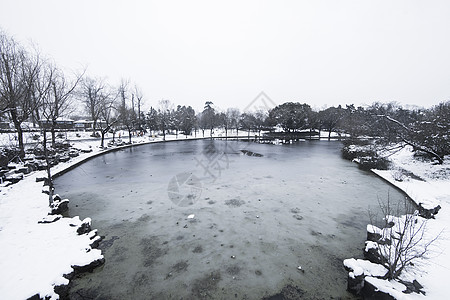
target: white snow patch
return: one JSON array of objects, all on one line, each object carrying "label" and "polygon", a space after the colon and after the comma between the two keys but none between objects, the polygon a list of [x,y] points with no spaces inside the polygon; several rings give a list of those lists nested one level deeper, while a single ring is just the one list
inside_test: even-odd
[{"label": "white snow patch", "polygon": [[353,274],[357,276],[363,275],[370,276],[382,277],[383,276],[387,273],[387,269],[381,265],[372,263],[372,262],[366,260],[358,259],[350,258],[352,259],[348,259],[344,260],[344,266],[352,270],[353,270]]},{"label": "white snow patch", "polygon": [[408,295],[403,293],[402,291],[406,290],[406,287],[402,284],[394,280],[390,281],[377,278],[368,276],[366,277],[365,278],[365,282],[366,281],[373,285],[380,291],[388,294],[399,300],[406,299],[410,299]]}]

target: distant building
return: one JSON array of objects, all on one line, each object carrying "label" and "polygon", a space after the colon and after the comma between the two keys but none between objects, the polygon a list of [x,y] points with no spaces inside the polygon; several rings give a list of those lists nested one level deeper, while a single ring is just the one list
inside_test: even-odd
[{"label": "distant building", "polygon": [[[79,120],[74,122],[74,128],[77,130],[87,130],[85,131],[93,130],[93,121],[83,120]],[[104,126],[105,126],[106,122],[103,120],[98,120],[96,123],[96,130],[98,130]]]},{"label": "distant building", "polygon": [[5,122],[1,121],[0,124],[0,129],[5,130],[9,130],[13,128],[12,124],[10,122],[6,122],[5,120]]},{"label": "distant building", "polygon": [[[74,121],[70,119],[60,117],[56,119],[56,124],[55,128],[58,129],[69,130],[74,129]],[[46,120],[40,120],[39,123],[41,127],[46,129],[50,129],[52,124],[52,121]]]},{"label": "distant building", "polygon": [[89,130],[93,128],[93,121],[81,120],[79,120],[74,122],[74,128],[77,130]]}]

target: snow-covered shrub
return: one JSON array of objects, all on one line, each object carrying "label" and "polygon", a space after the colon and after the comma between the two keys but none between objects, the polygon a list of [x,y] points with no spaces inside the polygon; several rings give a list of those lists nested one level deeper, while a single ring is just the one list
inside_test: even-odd
[{"label": "snow-covered shrub", "polygon": [[3,147],[5,148],[0,148],[0,167],[5,167],[7,166],[9,162],[13,161],[17,158],[19,158],[20,151],[18,148],[14,147]]},{"label": "snow-covered shrub", "polygon": [[407,178],[403,173],[402,171],[397,169],[398,170],[392,170],[391,174],[395,181],[402,182],[406,180],[407,180]]},{"label": "snow-covered shrub", "polygon": [[377,154],[375,150],[374,151],[370,145],[359,146],[361,145],[347,145],[349,146],[344,146],[342,150],[342,155],[344,159],[352,160],[356,158],[377,156]]},{"label": "snow-covered shrub", "polygon": [[389,168],[390,162],[387,158],[381,157],[380,157],[375,154],[374,156],[370,156],[360,157],[359,162],[359,168],[366,170],[375,169],[382,170],[386,170]]}]

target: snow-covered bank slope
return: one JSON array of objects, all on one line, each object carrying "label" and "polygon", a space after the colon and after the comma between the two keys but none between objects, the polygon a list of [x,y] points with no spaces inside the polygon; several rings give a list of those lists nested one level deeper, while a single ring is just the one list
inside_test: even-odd
[{"label": "snow-covered bank slope", "polygon": [[[371,170],[375,173],[403,191],[417,204],[427,209],[432,209],[440,205],[441,208],[434,218],[427,221],[424,235],[422,241],[425,243],[437,238],[429,248],[425,256],[415,260],[403,270],[400,279],[409,282],[416,280],[421,284],[426,295],[416,293],[406,294],[401,292],[407,288],[402,284],[396,281],[389,281],[367,276],[366,280],[378,290],[387,293],[397,299],[448,299],[448,293],[447,287],[448,283],[447,277],[450,272],[450,160],[447,156],[443,165],[435,165],[430,162],[414,158],[412,148],[406,147],[400,151],[389,153],[378,153],[382,156],[388,156],[392,163],[389,171]],[[352,260],[347,260],[343,264],[347,263]]]},{"label": "snow-covered bank slope", "polygon": [[38,172],[27,177],[23,180],[1,192],[0,207],[0,299],[25,299],[39,293],[41,297],[50,296],[52,300],[58,298],[54,291],[56,285],[68,284],[68,280],[62,276],[73,272],[72,265],[84,266],[92,262],[104,258],[99,250],[91,249],[90,245],[93,241],[90,234],[77,235],[77,229],[81,222],[78,218],[63,218],[53,223],[45,224],[38,223],[49,213],[48,202],[48,195],[42,193],[42,182],[36,183],[36,177],[44,175]]},{"label": "snow-covered bank slope", "polygon": [[[406,148],[390,156],[394,166],[393,170],[382,171],[378,170],[372,170],[377,174],[390,182],[404,191],[418,204],[422,203],[425,208],[433,208],[440,204],[441,209],[434,219],[427,221],[426,236],[430,238],[440,235],[438,239],[434,244],[430,251],[426,256],[415,263],[415,267],[410,270],[418,281],[423,285],[426,292],[426,299],[446,299],[448,296],[448,276],[450,272],[450,158],[447,157],[443,165],[434,165],[428,162],[413,159],[413,154],[410,148]],[[417,294],[409,294],[406,299],[425,298]],[[405,174],[412,173],[425,181],[414,179]],[[400,170],[407,170],[403,174]]]}]

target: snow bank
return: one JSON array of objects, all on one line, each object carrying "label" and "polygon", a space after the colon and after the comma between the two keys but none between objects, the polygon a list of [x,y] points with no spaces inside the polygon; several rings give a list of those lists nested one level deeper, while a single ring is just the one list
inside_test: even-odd
[{"label": "snow bank", "polygon": [[399,300],[405,299],[409,299],[408,295],[403,293],[404,290],[406,290],[406,286],[396,281],[392,280],[393,281],[385,280],[381,279],[368,276],[368,277],[365,278],[366,282],[370,283],[371,284],[377,288],[377,290],[390,295]]},{"label": "snow bank", "polygon": [[438,182],[431,182],[421,181],[414,179],[409,178],[408,180],[397,181],[392,170],[377,170],[373,169],[372,171],[376,174],[402,190],[418,205],[422,205],[423,208],[428,209],[433,209],[441,204],[440,197],[438,197],[440,190]]},{"label": "snow bank", "polygon": [[353,275],[356,276],[365,275],[369,276],[382,277],[387,274],[387,269],[381,265],[372,263],[372,262],[366,260],[358,259],[350,258],[352,259],[348,259],[344,260],[344,266],[349,269],[353,270]]},{"label": "snow bank", "polygon": [[[438,237],[429,248],[427,253],[424,257],[415,260],[413,265],[409,265],[400,276],[400,280],[411,282],[416,279],[423,287],[426,296],[417,293],[407,294],[402,292],[407,288],[397,281],[384,280],[367,275],[364,279],[379,291],[386,293],[397,299],[448,299],[448,275],[450,267],[450,158],[446,157],[443,165],[435,165],[428,161],[415,160],[411,147],[405,147],[401,151],[378,153],[381,155],[388,156],[392,163],[391,170],[371,170],[376,174],[402,190],[417,204],[426,209],[432,209],[440,205],[441,209],[431,220],[426,221],[424,240],[426,242]],[[392,234],[387,231],[368,224],[367,228],[368,234],[378,234],[384,238]],[[377,249],[381,245],[367,240],[365,250]],[[402,225],[405,216],[399,218],[389,216],[390,220]],[[346,260],[348,265],[357,268],[363,268],[359,264],[353,265],[351,260]],[[417,217],[417,223],[425,222],[424,218]],[[381,247],[389,247],[387,244]]]},{"label": "snow bank", "polygon": [[42,298],[47,296],[53,299],[58,299],[58,295],[53,291],[56,285],[68,284],[68,280],[62,275],[72,273],[72,265],[84,266],[103,258],[100,250],[93,249],[89,246],[95,241],[95,235],[91,234],[77,235],[77,228],[83,223],[77,218],[62,218],[52,223],[38,223],[49,213],[48,202],[48,195],[41,193],[42,183],[36,183],[36,177],[45,175],[38,172],[33,174],[2,192],[0,203],[0,239],[1,249],[0,272],[0,299],[26,299],[38,293]]}]

